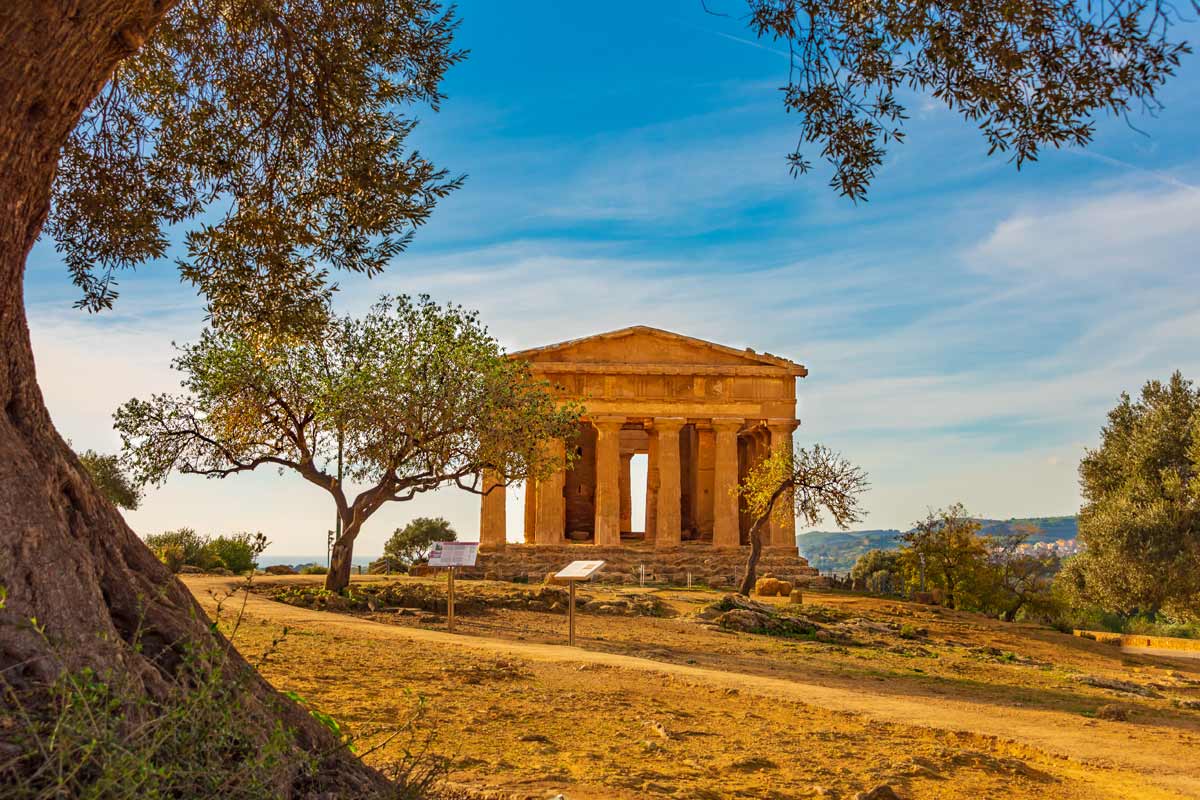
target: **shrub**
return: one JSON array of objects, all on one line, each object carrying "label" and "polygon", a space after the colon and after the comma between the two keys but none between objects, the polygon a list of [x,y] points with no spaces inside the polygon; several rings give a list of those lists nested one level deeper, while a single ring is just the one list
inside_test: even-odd
[{"label": "shrub", "polygon": [[255,568],[258,556],[266,546],[265,537],[260,533],[253,534],[244,532],[225,536],[219,536],[209,542],[206,549],[211,561],[237,574],[243,574]]},{"label": "shrub", "polygon": [[173,571],[177,571],[184,564],[195,566],[204,569],[209,569],[216,565],[209,551],[210,540],[190,528],[181,528],[176,530],[145,536],[145,543],[159,559]]},{"label": "shrub", "polygon": [[305,575],[323,575],[327,574],[328,570],[326,566],[315,564],[303,565],[299,570],[299,573]]}]

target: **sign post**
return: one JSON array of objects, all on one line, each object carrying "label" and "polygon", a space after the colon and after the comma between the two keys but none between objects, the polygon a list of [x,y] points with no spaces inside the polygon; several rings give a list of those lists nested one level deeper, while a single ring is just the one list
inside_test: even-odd
[{"label": "sign post", "polygon": [[454,633],[455,612],[455,568],[452,564],[448,569],[447,618],[447,626],[448,632]]},{"label": "sign post", "polygon": [[554,575],[555,579],[567,581],[569,588],[568,621],[568,646],[575,646],[575,599],[576,589],[575,585],[578,580],[585,580],[590,578],[604,566],[605,561],[573,561]]},{"label": "sign post", "polygon": [[454,632],[455,620],[455,568],[459,566],[475,566],[478,549],[478,542],[439,542],[432,545],[428,558],[428,564],[432,567],[448,567],[447,616],[447,627],[449,632]]}]

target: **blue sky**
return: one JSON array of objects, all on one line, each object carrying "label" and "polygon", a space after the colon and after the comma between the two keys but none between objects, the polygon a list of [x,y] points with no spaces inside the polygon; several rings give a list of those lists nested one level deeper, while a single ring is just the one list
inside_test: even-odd
[{"label": "blue sky", "polygon": [[[1103,118],[1091,149],[1051,152],[1019,172],[1002,158],[987,158],[984,140],[972,126],[924,97],[910,97],[909,142],[891,150],[865,204],[853,205],[827,188],[827,169],[793,180],[784,162],[797,137],[797,119],[784,113],[777,88],[786,80],[787,60],[773,45],[756,42],[739,19],[706,15],[697,0],[607,4],[602,15],[584,4],[532,2],[520,6],[463,1],[460,41],[472,54],[449,74],[442,112],[420,109],[416,143],[427,156],[469,179],[434,215],[384,277],[370,281],[342,277],[339,309],[357,312],[381,292],[424,292],[480,309],[495,335],[512,350],[640,323],[789,356],[811,370],[799,387],[800,445],[820,440],[865,466],[872,479],[864,527],[904,527],[930,507],[962,500],[976,514],[999,517],[1073,513],[1079,506],[1076,465],[1120,393],[1177,368],[1200,379],[1200,283],[1196,220],[1200,218],[1200,70],[1193,56],[1162,94],[1167,109],[1135,124]],[[95,317],[70,309],[76,294],[51,243],[42,241],[32,255],[26,292],[41,382],[56,423],[77,446],[116,449],[110,414],[124,399],[175,389],[170,342],[194,339],[201,325],[200,303],[167,262],[124,275],[117,310]],[[187,524],[209,533],[248,529],[267,532],[274,553],[320,553],[332,514],[326,495],[292,476],[267,472],[219,481],[174,477],[128,519],[141,534]],[[377,553],[390,530],[418,515],[446,515],[468,539],[477,529],[477,499],[449,489],[381,512],[363,531],[358,551]],[[510,534],[516,537],[520,505],[511,505]]]}]

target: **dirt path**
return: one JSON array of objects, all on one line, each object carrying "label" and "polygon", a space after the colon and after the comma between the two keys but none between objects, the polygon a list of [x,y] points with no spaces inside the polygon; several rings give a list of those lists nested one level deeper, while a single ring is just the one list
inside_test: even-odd
[{"label": "dirt path", "polygon": [[[336,636],[445,646],[497,657],[546,664],[589,665],[668,676],[706,687],[796,702],[833,711],[860,714],[877,721],[994,736],[1019,743],[1090,768],[1138,773],[1162,788],[1182,796],[1200,798],[1200,736],[1194,732],[1165,730],[1154,726],[1102,722],[1063,712],[1016,708],[927,696],[916,698],[873,690],[869,683],[853,690],[814,683],[646,659],[622,654],[506,639],[457,635],[440,631],[383,624],[349,616],[310,610],[273,602],[251,594],[245,605],[247,615],[273,623]],[[186,583],[208,608],[212,605],[211,593],[226,593],[238,585],[228,578],[190,577]],[[228,608],[241,605],[241,597],[226,602]],[[1144,786],[1136,796],[1149,796],[1149,788]]]}]

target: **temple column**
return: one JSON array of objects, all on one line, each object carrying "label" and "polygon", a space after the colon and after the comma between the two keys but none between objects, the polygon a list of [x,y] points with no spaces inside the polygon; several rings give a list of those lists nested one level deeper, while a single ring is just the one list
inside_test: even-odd
[{"label": "temple column", "polygon": [[503,550],[506,543],[506,501],[507,487],[496,472],[486,468],[482,473],[482,488],[479,544],[481,550]]},{"label": "temple column", "polygon": [[738,483],[738,432],[744,421],[739,418],[714,418],[712,422],[715,433],[713,496],[714,518],[713,547],[738,547],[740,543],[739,514],[739,500],[736,491]]},{"label": "temple column", "polygon": [[564,543],[565,511],[564,485],[565,481],[565,445],[559,438],[543,442],[547,455],[558,460],[558,468],[549,476],[537,481],[537,502],[535,536],[535,545],[560,545]]},{"label": "temple column", "polygon": [[596,456],[596,481],[594,543],[598,546],[620,546],[621,498],[622,494],[620,476],[621,461],[620,452],[620,431],[625,421],[624,417],[603,417],[591,419],[597,431]]},{"label": "temple column", "polygon": [[525,483],[524,514],[524,540],[526,544],[532,544],[535,540],[537,499],[537,483],[535,478],[529,476]]},{"label": "temple column", "polygon": [[654,437],[657,441],[657,449],[659,484],[657,495],[656,533],[655,542],[656,547],[667,548],[679,546],[681,539],[681,487],[680,432],[686,421],[683,417],[655,417],[654,422]]},{"label": "temple column", "polygon": [[631,467],[632,453],[623,453],[620,457],[620,471],[619,475],[620,493],[620,531],[632,531]]},{"label": "temple column", "polygon": [[696,501],[695,519],[697,530],[702,539],[705,535],[712,537],[714,530],[714,486],[715,432],[711,425],[696,425],[696,478],[694,490]]},{"label": "temple column", "polygon": [[645,541],[652,542],[655,538],[657,530],[657,502],[659,482],[658,461],[658,444],[656,435],[652,429],[648,438],[647,451],[647,465],[645,519]]},{"label": "temple column", "polygon": [[[769,546],[796,548],[795,525],[794,492],[789,489],[779,499],[777,508],[782,508],[782,514],[772,515],[770,533]],[[793,433],[799,423],[794,419],[771,419],[767,424],[770,437],[771,455],[784,454],[790,464],[793,452]]]}]

